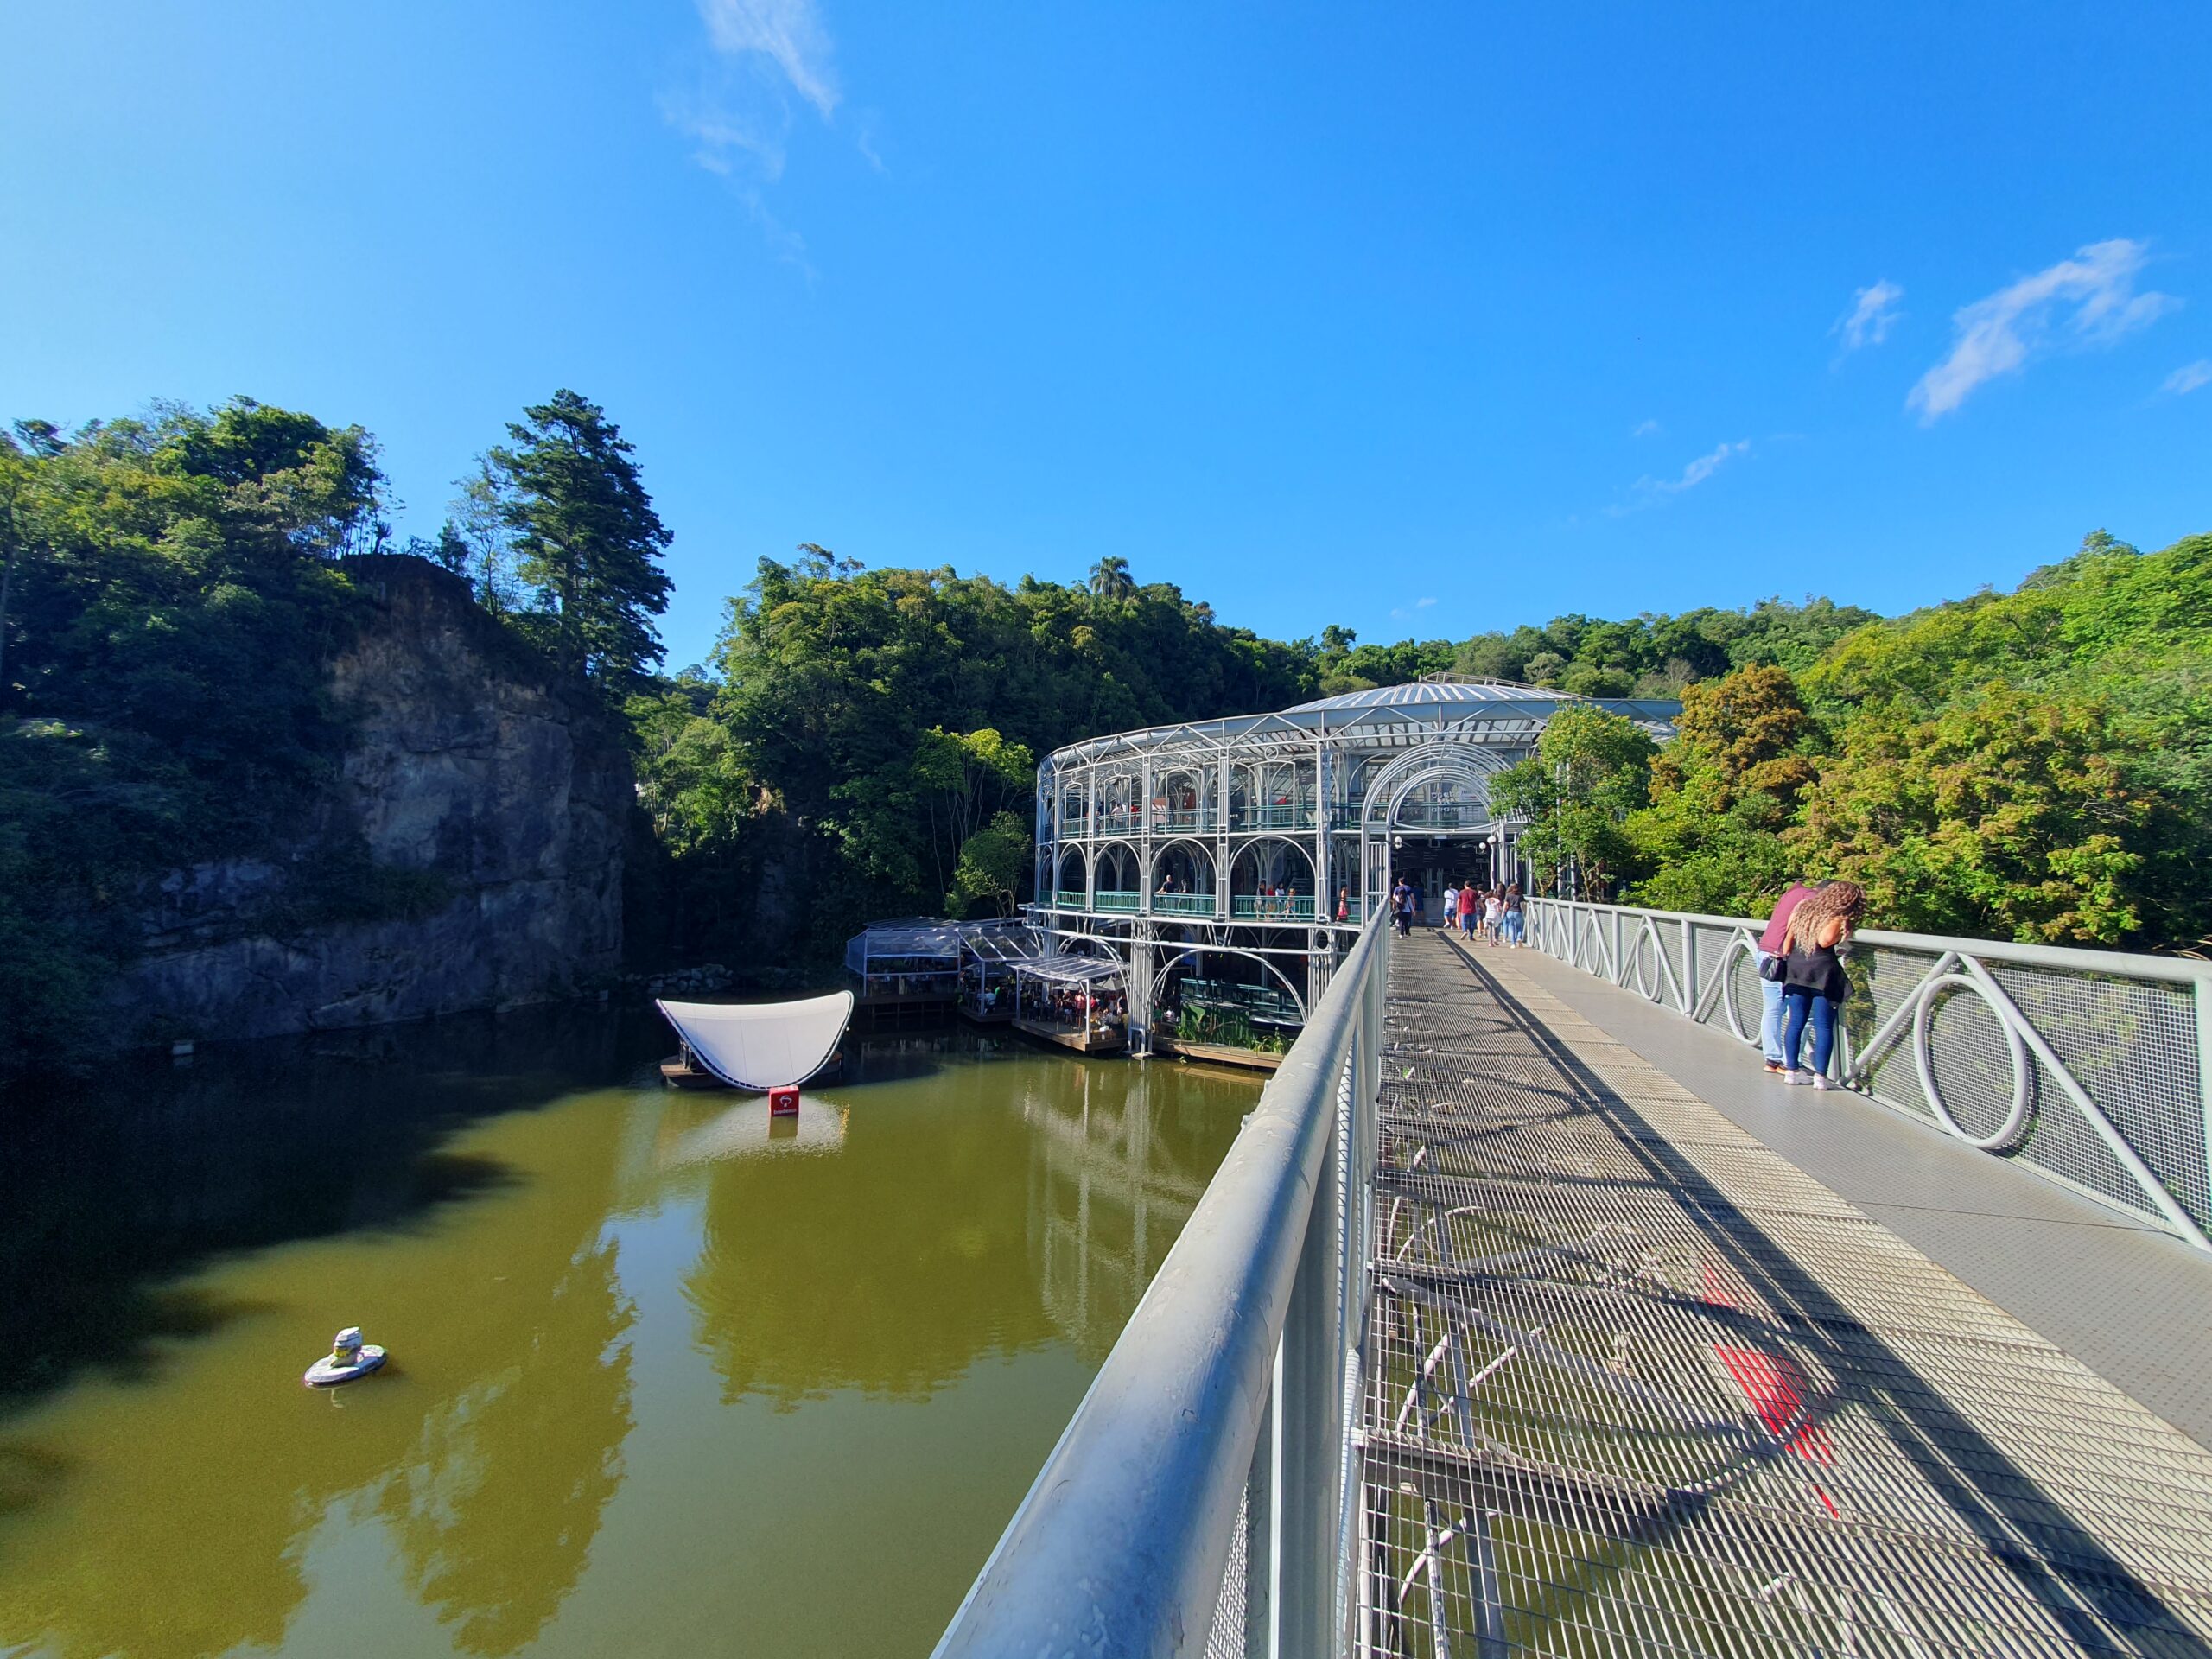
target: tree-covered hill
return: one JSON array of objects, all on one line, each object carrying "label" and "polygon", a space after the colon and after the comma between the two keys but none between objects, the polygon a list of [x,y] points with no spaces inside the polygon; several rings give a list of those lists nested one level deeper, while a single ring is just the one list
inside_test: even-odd
[{"label": "tree-covered hill", "polygon": [[[2193,537],[2146,556],[2097,531],[2072,558],[2038,570],[2012,594],[1985,593],[1851,631],[1793,673],[1751,668],[1688,687],[1677,741],[1656,756],[1601,720],[1555,728],[1545,740],[1548,765],[1528,767],[1506,784],[1507,795],[1540,819],[1531,844],[1548,876],[1575,865],[1586,883],[1668,908],[1762,914],[1796,874],[1847,875],[1864,883],[1881,925],[1960,935],[2151,948],[2194,947],[2212,932],[2212,910],[2199,877],[2212,845],[2212,537]],[[1590,781],[1570,798],[1548,780],[1572,776]]]}]

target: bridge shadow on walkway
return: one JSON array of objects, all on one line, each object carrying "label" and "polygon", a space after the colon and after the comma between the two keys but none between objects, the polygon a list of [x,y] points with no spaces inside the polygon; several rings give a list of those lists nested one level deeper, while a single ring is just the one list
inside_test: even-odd
[{"label": "bridge shadow on walkway", "polygon": [[1415,937],[1395,959],[1371,1240],[1379,1280],[1370,1332],[1361,1636],[1372,1653],[1599,1652],[2212,1655],[2212,1454],[1938,1266],[1572,1008],[1510,957],[1482,961],[1438,937]]}]

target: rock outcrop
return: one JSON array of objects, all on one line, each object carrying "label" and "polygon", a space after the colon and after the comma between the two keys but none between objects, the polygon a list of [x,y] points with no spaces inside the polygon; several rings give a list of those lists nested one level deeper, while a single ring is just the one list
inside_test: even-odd
[{"label": "rock outcrop", "polygon": [[[473,601],[462,580],[411,556],[376,556],[346,561],[346,574],[371,596],[370,616],[330,664],[331,694],[350,721],[351,737],[331,790],[278,849],[172,872],[143,907],[143,952],[119,989],[118,1010],[137,1038],[238,1039],[556,1000],[612,982],[621,967],[623,838],[634,788],[620,728],[587,696],[558,683]],[[352,874],[340,903],[327,897],[334,862]]]}]

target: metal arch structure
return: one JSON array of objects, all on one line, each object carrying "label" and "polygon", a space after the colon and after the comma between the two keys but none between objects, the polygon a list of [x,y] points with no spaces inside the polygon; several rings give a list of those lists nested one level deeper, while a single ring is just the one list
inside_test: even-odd
[{"label": "metal arch structure", "polygon": [[1440,741],[1406,752],[1384,766],[1366,787],[1362,827],[1383,833],[1398,825],[1398,816],[1406,798],[1421,785],[1442,779],[1466,785],[1478,795],[1484,823],[1488,823],[1488,782],[1519,756],[1508,758],[1497,749],[1464,741]]},{"label": "metal arch structure", "polygon": [[1237,955],[1254,961],[1275,977],[1297,1005],[1302,1019],[1309,1011],[1309,1003],[1296,984],[1270,960],[1268,954],[1238,946],[1188,943],[1160,946],[1147,996],[1155,1002],[1174,966],[1187,957],[1211,954]]},{"label": "metal arch structure", "polygon": [[[1626,715],[1661,739],[1671,735],[1677,702],[1586,698],[1544,688],[1445,677],[1330,696],[1275,713],[1174,723],[1090,739],[1054,751],[1039,767],[1035,796],[1038,893],[1030,919],[1049,932],[1112,940],[1129,961],[1133,1024],[1148,1025],[1156,953],[1188,945],[1200,929],[1216,949],[1303,964],[1302,1006],[1314,1007],[1375,898],[1390,887],[1395,835],[1484,844],[1497,877],[1519,872],[1518,824],[1493,819],[1488,809],[1488,779],[1530,753],[1548,721],[1564,708],[1597,705]],[[1261,899],[1244,853],[1266,839],[1289,842],[1303,855],[1313,880],[1308,890]],[[1160,893],[1160,857],[1177,842],[1207,850],[1212,863],[1212,892]],[[1415,791],[1443,781],[1470,800],[1419,824],[1400,821]],[[1134,857],[1137,891],[1101,888],[1107,849],[1119,843]],[[1071,851],[1081,859],[1082,890],[1058,885]],[[1340,920],[1332,895],[1341,887],[1355,895]]]}]

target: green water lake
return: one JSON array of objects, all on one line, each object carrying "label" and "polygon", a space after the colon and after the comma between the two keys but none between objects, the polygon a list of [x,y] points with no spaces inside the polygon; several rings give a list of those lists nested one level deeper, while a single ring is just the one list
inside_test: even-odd
[{"label": "green water lake", "polygon": [[[207,1655],[894,1655],[927,1652],[1125,1321],[1259,1092],[1234,1073],[1071,1057],[967,1033],[855,1044],[843,1079],[810,1092],[799,1124],[771,1124],[760,1101],[664,1090],[652,1065],[671,1045],[651,1012],[554,1010],[206,1052],[188,1066],[136,1061],[93,1084],[11,1098],[0,1176],[0,1653],[167,1659]],[[331,1394],[305,1390],[299,1374],[346,1322],[392,1350],[388,1373]]]}]

